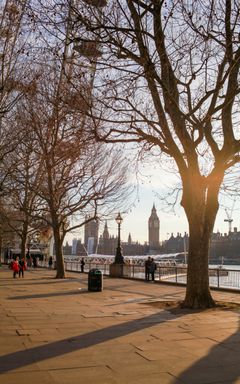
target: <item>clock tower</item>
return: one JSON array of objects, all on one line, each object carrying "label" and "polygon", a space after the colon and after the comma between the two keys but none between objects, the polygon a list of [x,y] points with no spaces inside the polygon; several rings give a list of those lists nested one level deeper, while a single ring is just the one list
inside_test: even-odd
[{"label": "clock tower", "polygon": [[155,204],[153,204],[153,207],[151,212],[151,216],[149,217],[148,224],[149,244],[150,250],[154,250],[159,248],[160,246],[159,238],[160,226],[160,222],[156,211]]}]

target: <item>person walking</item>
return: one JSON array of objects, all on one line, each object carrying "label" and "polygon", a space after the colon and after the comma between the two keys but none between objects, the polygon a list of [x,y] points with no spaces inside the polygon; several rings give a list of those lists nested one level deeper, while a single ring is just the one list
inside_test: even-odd
[{"label": "person walking", "polygon": [[26,269],[26,263],[23,257],[19,262],[19,269],[18,273],[19,275],[19,279],[22,275],[22,279],[24,276],[24,272]]},{"label": "person walking", "polygon": [[149,272],[150,272],[152,281],[156,280],[155,279],[155,272],[157,268],[157,266],[153,258],[152,258],[150,263]]},{"label": "person walking", "polygon": [[83,257],[81,260],[81,273],[84,273],[84,270],[85,262]]},{"label": "person walking", "polygon": [[49,269],[51,269],[53,264],[53,257],[51,256],[50,255],[48,263]]},{"label": "person walking", "polygon": [[16,276],[19,272],[19,259],[17,256],[16,261],[15,259],[12,263],[12,267],[11,267],[13,271],[13,278],[16,278]]},{"label": "person walking", "polygon": [[151,257],[147,257],[149,258],[145,261],[145,280],[148,281],[150,280],[150,271],[151,261]]},{"label": "person walking", "polygon": [[34,269],[37,268],[37,258],[35,255],[32,260]]}]

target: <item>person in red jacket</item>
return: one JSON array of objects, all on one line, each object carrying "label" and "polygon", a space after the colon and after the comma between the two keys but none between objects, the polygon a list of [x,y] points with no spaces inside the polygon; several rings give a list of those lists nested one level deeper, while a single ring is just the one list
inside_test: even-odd
[{"label": "person in red jacket", "polygon": [[12,266],[13,274],[13,278],[16,278],[16,276],[19,272],[19,259],[17,256],[16,260],[13,261]]}]

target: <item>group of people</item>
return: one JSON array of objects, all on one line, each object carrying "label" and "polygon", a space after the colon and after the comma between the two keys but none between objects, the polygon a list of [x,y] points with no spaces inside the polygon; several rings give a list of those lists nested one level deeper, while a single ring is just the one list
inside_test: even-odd
[{"label": "group of people", "polygon": [[35,257],[32,258],[27,256],[29,255],[27,254],[25,259],[24,257],[20,258],[17,255],[16,259],[13,259],[10,264],[9,267],[13,272],[13,278],[16,278],[17,275],[24,277],[24,271],[33,266],[33,268],[37,268],[37,258]]},{"label": "group of people", "polygon": [[27,268],[26,262],[24,258],[23,258],[19,260],[19,257],[16,258],[16,259],[11,262],[10,267],[12,269],[13,273],[13,278],[17,278],[16,277],[18,274],[20,278],[22,275],[22,279],[24,276],[24,272]]},{"label": "group of people", "polygon": [[150,276],[151,278],[151,280],[154,281],[155,277],[155,272],[157,268],[157,266],[153,258],[149,257],[148,258],[145,262],[145,279],[146,281],[150,281]]}]

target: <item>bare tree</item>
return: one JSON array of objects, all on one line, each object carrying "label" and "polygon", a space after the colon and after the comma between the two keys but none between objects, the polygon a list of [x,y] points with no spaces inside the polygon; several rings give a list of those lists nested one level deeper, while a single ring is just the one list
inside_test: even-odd
[{"label": "bare tree", "polygon": [[[94,219],[105,210],[116,209],[116,202],[124,201],[124,191],[127,176],[126,165],[117,151],[108,148],[107,152],[104,144],[96,144],[87,134],[89,127],[89,119],[76,109],[76,105],[66,103],[66,97],[69,97],[65,83],[61,83],[61,94],[59,94],[59,72],[52,71],[48,76],[45,71],[39,82],[35,95],[27,98],[22,106],[24,113],[25,129],[33,133],[34,148],[36,161],[41,164],[41,182],[32,187],[33,190],[45,204],[39,205],[39,209],[34,209],[34,216],[36,220],[43,219],[52,227],[55,244],[57,271],[57,278],[65,278],[62,246],[66,233],[85,224],[86,220]],[[73,215],[78,219],[72,220]]]},{"label": "bare tree", "polygon": [[22,96],[33,88],[32,78],[29,63],[29,54],[31,50],[29,43],[29,38],[33,31],[32,22],[27,13],[28,0],[3,0],[0,5],[0,175],[1,207],[4,208],[2,213],[7,210],[10,217],[9,206],[9,190],[7,184],[11,173],[15,170],[16,162],[11,161],[16,158],[17,150],[19,144],[24,137],[24,133],[16,122],[17,105]]},{"label": "bare tree", "polygon": [[[33,40],[41,53],[33,56],[33,70],[36,74],[36,85],[35,93],[29,94],[25,99],[24,113],[26,118],[25,126],[34,132],[37,145],[36,155],[41,163],[44,176],[41,186],[37,190],[38,196],[47,203],[47,208],[40,206],[39,211],[35,217],[43,217],[53,228],[57,261],[57,277],[61,278],[65,276],[62,252],[62,244],[65,234],[73,228],[84,225],[86,214],[90,214],[92,219],[103,210],[104,203],[108,205],[108,211],[120,197],[124,199],[123,187],[127,174],[118,152],[114,150],[116,156],[112,158],[113,150],[108,150],[108,155],[103,145],[96,145],[92,140],[92,131],[90,119],[86,116],[91,104],[91,93],[95,69],[91,56],[91,52],[79,51],[72,43],[72,39],[75,34],[73,27],[73,11],[72,6],[75,1],[70,1],[63,4],[44,1],[34,2],[29,2],[28,11],[34,21],[36,29]],[[71,225],[69,217],[74,214],[78,216],[78,222]]]},{"label": "bare tree", "polygon": [[206,3],[197,0],[190,2],[179,0],[171,2],[155,0],[133,0],[119,1],[110,1],[106,7],[101,8],[90,2],[79,2],[75,9],[78,18],[75,26],[79,33],[78,44],[87,42],[98,42],[102,54],[97,63],[97,73],[94,90],[95,100],[92,111],[95,123],[95,134],[98,139],[108,142],[130,141],[142,144],[147,150],[162,153],[174,160],[182,181],[182,195],[181,204],[185,211],[189,225],[189,246],[187,288],[183,305],[192,308],[203,308],[215,305],[209,289],[208,266],[209,244],[219,206],[218,197],[225,173],[233,168],[240,161],[239,120],[239,80],[240,48],[239,41],[240,7],[238,2],[229,0],[211,1]]},{"label": "bare tree", "polygon": [[[4,191],[5,199],[5,204],[1,212],[1,215],[8,224],[8,228],[21,239],[21,256],[25,257],[27,241],[33,232],[36,232],[39,223],[34,219],[36,207],[43,206],[42,202],[36,193],[37,187],[41,181],[42,173],[42,168],[37,158],[33,147],[35,143],[34,136],[34,132],[26,131],[21,141],[20,139],[15,151],[10,153],[3,158],[1,166],[8,171],[5,171]],[[24,120],[21,115],[21,113],[16,113],[15,117],[16,121],[16,125],[24,126]]]}]

